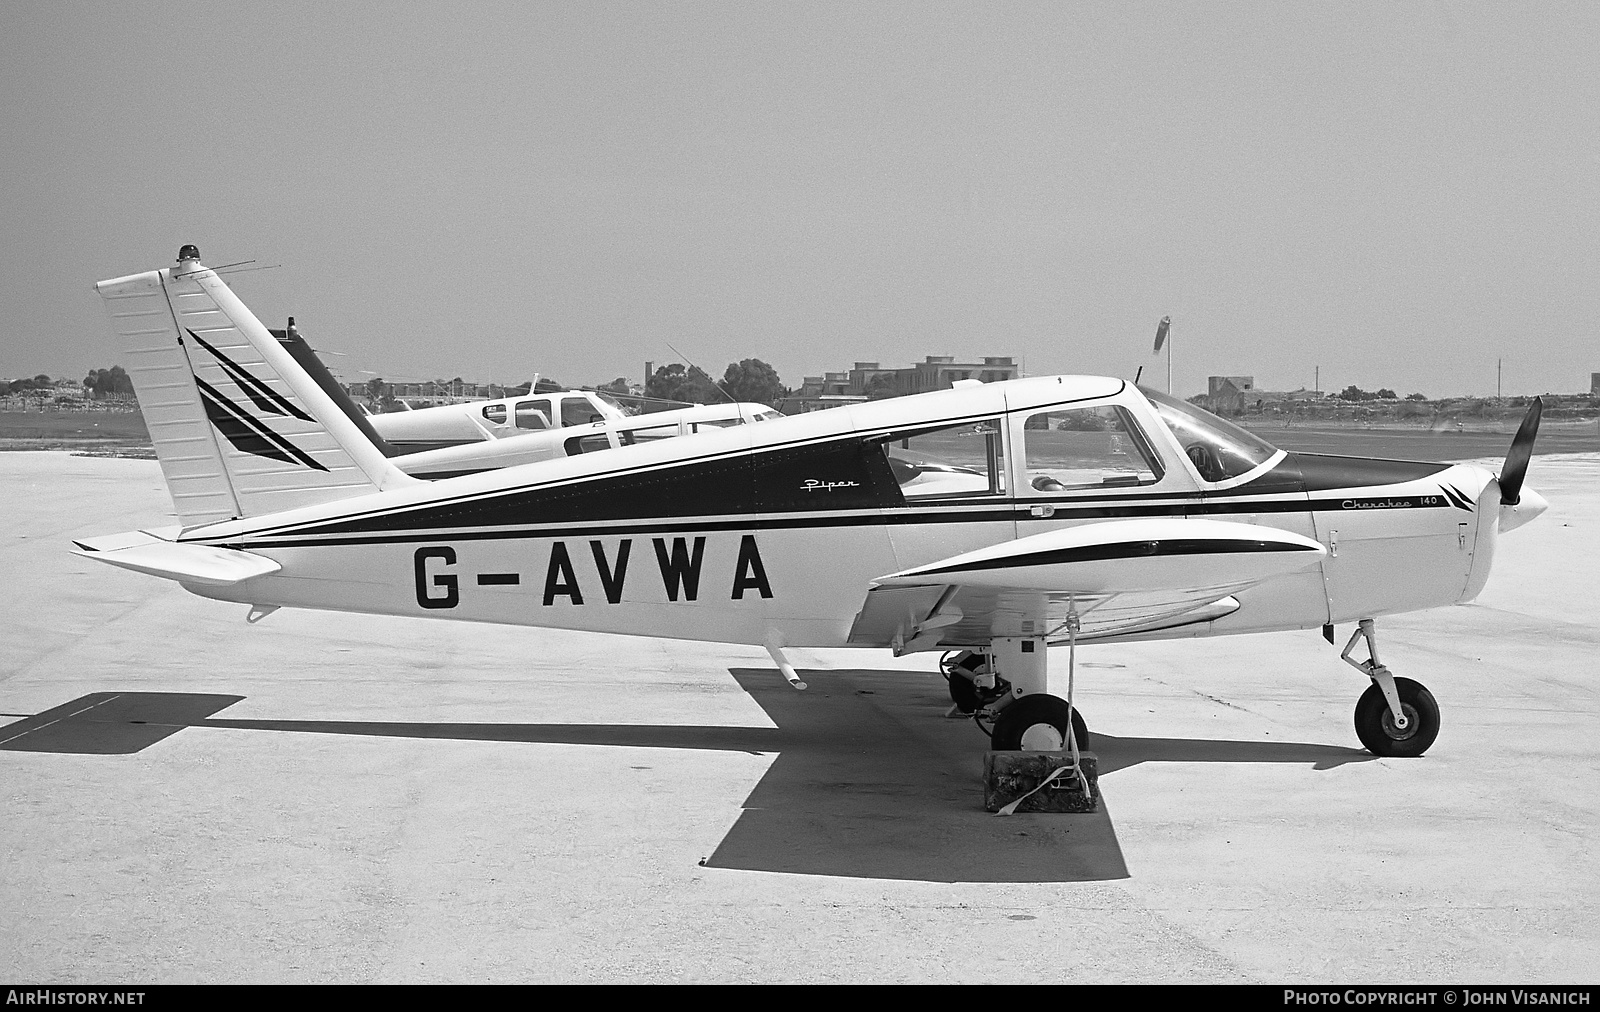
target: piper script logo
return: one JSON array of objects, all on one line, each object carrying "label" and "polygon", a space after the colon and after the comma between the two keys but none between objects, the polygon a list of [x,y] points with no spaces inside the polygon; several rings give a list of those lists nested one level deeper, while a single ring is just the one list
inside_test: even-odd
[{"label": "piper script logo", "polygon": [[[227,396],[196,373],[194,377],[208,418],[234,448],[242,452],[290,463],[297,463],[321,471],[329,470],[286,438],[273,430],[241,403]],[[188,336],[215,359],[224,372],[262,415],[278,415],[313,422],[311,417],[187,327]]]},{"label": "piper script logo", "polygon": [[825,481],[814,479],[805,479],[801,487],[802,491],[809,492],[823,491],[828,492],[838,488],[859,487],[859,483],[854,481]]}]

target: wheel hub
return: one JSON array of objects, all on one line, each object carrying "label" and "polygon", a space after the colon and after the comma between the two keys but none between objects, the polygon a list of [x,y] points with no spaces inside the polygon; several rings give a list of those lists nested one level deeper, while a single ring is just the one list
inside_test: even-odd
[{"label": "wheel hub", "polygon": [[1060,730],[1048,723],[1038,723],[1029,727],[1021,736],[1021,748],[1025,751],[1060,751],[1064,746],[1064,739]]},{"label": "wheel hub", "polygon": [[1417,712],[1409,703],[1402,703],[1401,710],[1406,722],[1405,728],[1397,727],[1392,713],[1385,709],[1382,715],[1381,725],[1384,732],[1391,740],[1400,741],[1409,739],[1416,735],[1420,725]]}]

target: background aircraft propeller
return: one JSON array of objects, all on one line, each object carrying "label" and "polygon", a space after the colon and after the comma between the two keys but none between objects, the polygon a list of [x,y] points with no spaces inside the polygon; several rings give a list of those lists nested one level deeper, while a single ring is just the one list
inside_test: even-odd
[{"label": "background aircraft propeller", "polygon": [[1503,505],[1514,506],[1520,502],[1523,482],[1532,453],[1542,413],[1542,398],[1535,397],[1515,435],[1503,467],[1499,482],[1501,490],[1501,501]]}]

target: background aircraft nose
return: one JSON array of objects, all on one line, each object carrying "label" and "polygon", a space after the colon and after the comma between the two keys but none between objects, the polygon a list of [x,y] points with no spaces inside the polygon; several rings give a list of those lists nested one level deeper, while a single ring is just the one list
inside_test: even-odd
[{"label": "background aircraft nose", "polygon": [[1549,503],[1545,498],[1532,489],[1524,486],[1521,491],[1519,503],[1512,505],[1502,504],[1499,509],[1499,530],[1503,533],[1517,528],[1536,518],[1548,509]]}]

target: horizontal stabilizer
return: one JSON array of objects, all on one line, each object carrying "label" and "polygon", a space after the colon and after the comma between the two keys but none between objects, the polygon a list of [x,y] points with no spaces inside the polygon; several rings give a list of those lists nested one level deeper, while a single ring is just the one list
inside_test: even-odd
[{"label": "horizontal stabilizer", "polygon": [[74,554],[122,568],[180,582],[222,586],[237,584],[249,579],[278,571],[282,567],[276,561],[243,551],[192,544],[181,544],[155,537],[144,532],[132,532],[74,542],[79,548]]},{"label": "horizontal stabilizer", "polygon": [[880,586],[940,584],[1093,594],[1235,588],[1316,566],[1326,552],[1317,541],[1276,528],[1214,520],[1158,518],[1100,522],[1029,536],[881,577],[873,583]]}]

